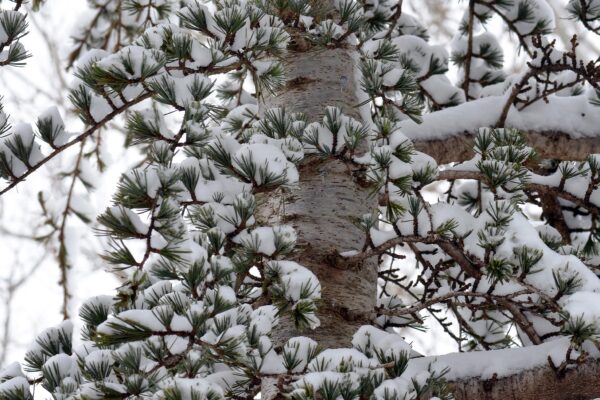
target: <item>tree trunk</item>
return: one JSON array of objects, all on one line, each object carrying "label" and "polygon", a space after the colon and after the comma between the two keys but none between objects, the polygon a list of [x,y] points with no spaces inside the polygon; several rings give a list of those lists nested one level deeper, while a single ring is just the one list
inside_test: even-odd
[{"label": "tree trunk", "polygon": [[[280,345],[291,337],[300,335],[312,337],[327,349],[351,346],[351,338],[360,325],[371,323],[364,318],[374,312],[377,289],[376,259],[350,269],[334,265],[335,253],[350,250],[360,250],[364,242],[364,233],[351,224],[351,219],[369,212],[376,206],[375,199],[369,195],[369,189],[352,177],[352,166],[336,158],[321,160],[309,158],[299,166],[300,180],[296,187],[281,195],[268,195],[263,198],[258,212],[259,220],[271,224],[288,224],[296,229],[298,236],[297,248],[294,259],[317,275],[322,287],[322,300],[317,314],[322,326],[312,331],[297,331],[289,321],[283,319],[275,335],[275,344]],[[354,59],[349,49],[324,49],[311,52],[290,52],[286,69],[289,84],[279,95],[266,98],[262,105],[265,109],[273,107],[286,107],[296,112],[304,112],[312,122],[323,117],[326,106],[337,106],[347,115],[357,117],[356,82],[354,75]]]},{"label": "tree trunk", "polygon": [[[350,347],[352,336],[361,325],[372,323],[367,319],[373,312],[376,304],[377,282],[377,260],[370,260],[361,265],[348,268],[333,265],[334,255],[338,252],[350,250],[360,250],[364,242],[364,233],[352,225],[351,219],[372,211],[376,199],[369,195],[369,189],[352,177],[352,165],[335,158],[325,160],[307,159],[299,166],[300,180],[296,187],[280,195],[272,194],[259,199],[258,221],[262,223],[292,225],[299,236],[293,259],[313,272],[318,278],[322,287],[321,298],[317,314],[321,324],[317,329],[309,331],[298,331],[289,319],[282,317],[273,337],[274,345],[280,346],[293,336],[307,336],[313,338],[324,348]],[[286,64],[287,85],[278,95],[265,98],[260,108],[285,107],[292,111],[305,113],[311,122],[321,119],[327,106],[337,106],[347,115],[358,118],[355,71],[355,60],[351,50],[341,49],[320,49],[316,51],[289,51]],[[275,380],[264,379],[262,390],[262,399],[272,399],[277,397]]]}]

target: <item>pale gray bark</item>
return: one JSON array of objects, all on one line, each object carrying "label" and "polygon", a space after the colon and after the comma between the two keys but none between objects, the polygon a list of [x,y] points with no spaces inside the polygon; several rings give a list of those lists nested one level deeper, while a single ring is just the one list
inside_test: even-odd
[{"label": "pale gray bark", "polygon": [[[517,374],[502,378],[484,380],[477,377],[463,380],[457,380],[453,382],[453,391],[456,400],[587,400],[596,399],[600,394],[600,363],[599,359],[592,359],[566,372],[565,376],[559,378],[556,374],[547,364],[535,369],[523,371]],[[460,368],[459,364],[454,368]]]},{"label": "pale gray bark", "polygon": [[[336,253],[352,249],[360,250],[364,242],[364,233],[352,225],[351,218],[370,212],[376,205],[376,197],[369,196],[369,188],[363,186],[352,176],[352,165],[335,158],[324,160],[306,160],[300,167],[300,180],[297,187],[281,195],[269,195],[262,198],[257,215],[260,223],[293,225],[298,235],[297,249],[293,258],[316,274],[322,287],[321,301],[317,315],[322,325],[313,331],[298,331],[289,319],[282,318],[273,338],[274,345],[282,345],[288,338],[296,336],[308,336],[313,338],[324,348],[350,347],[352,336],[360,326],[372,322],[364,319],[372,315],[376,302],[377,267],[376,260],[369,260],[362,265],[346,268],[342,265],[333,266]],[[286,63],[287,87],[276,96],[267,97],[261,106],[263,110],[272,107],[285,107],[294,111],[306,113],[311,122],[322,117],[327,106],[337,106],[347,115],[358,117],[356,93],[357,83],[354,77],[354,60],[351,49],[321,49],[308,52],[289,52]],[[268,379],[263,382],[262,399],[272,399],[277,397],[277,381]]]},{"label": "pale gray bark", "polygon": [[[572,138],[568,133],[555,131],[541,132],[530,131],[524,133],[525,138],[529,145],[534,148],[541,159],[574,160],[584,160],[591,154],[600,153],[600,133],[594,137],[588,137]],[[475,132],[479,127],[473,127],[471,132],[457,132],[442,139],[424,139],[416,137],[412,139],[416,149],[430,155],[440,164],[470,160],[474,156],[473,148]]]},{"label": "pale gray bark", "polygon": [[[364,242],[364,234],[351,224],[351,218],[370,212],[376,205],[376,198],[369,195],[369,189],[352,177],[352,166],[334,157],[327,160],[308,159],[300,167],[300,181],[296,187],[281,195],[271,195],[264,198],[258,214],[259,220],[269,223],[293,225],[298,235],[298,244],[294,259],[314,272],[319,278],[322,288],[322,299],[318,314],[322,325],[314,331],[299,332],[287,321],[283,321],[276,335],[276,343],[280,344],[292,336],[301,335],[313,337],[325,348],[350,347],[352,335],[360,325],[371,322],[363,319],[374,311],[376,296],[376,263],[372,261],[365,265],[349,269],[342,266],[334,266],[335,253],[349,250],[360,250]],[[276,96],[266,98],[261,107],[286,107],[298,112],[304,112],[311,121],[321,119],[327,105],[337,106],[347,115],[357,117],[356,82],[354,78],[354,60],[349,49],[322,49],[315,52],[291,52],[287,58],[286,73],[288,80],[288,86]]]},{"label": "pale gray bark", "polygon": [[355,64],[354,50],[339,48],[327,48],[319,47],[302,51],[290,51],[284,62],[285,71],[287,80],[286,86],[275,96],[266,96],[260,106],[264,109],[275,107],[285,107],[293,111],[305,113],[311,121],[320,119],[324,114],[326,106],[335,106],[341,108],[345,114],[359,119],[357,104],[356,91],[359,84],[356,80],[354,68]]},{"label": "pale gray bark", "polygon": [[[561,364],[569,346],[568,339],[562,339],[528,347],[473,352],[453,353],[444,355],[423,357],[411,360],[412,368],[421,369],[435,361],[439,365],[449,366],[450,370],[447,376],[456,400],[581,400],[598,398],[600,391],[600,351],[591,343],[583,344],[590,357],[581,365],[573,364],[566,366]],[[556,370],[550,366],[548,355],[553,357]]]}]

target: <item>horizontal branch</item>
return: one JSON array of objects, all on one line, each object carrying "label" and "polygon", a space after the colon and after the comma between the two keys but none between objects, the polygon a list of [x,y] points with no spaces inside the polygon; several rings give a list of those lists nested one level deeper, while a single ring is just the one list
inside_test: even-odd
[{"label": "horizontal branch", "polygon": [[[523,133],[527,142],[533,148],[534,148],[541,159],[572,160],[584,160],[591,154],[600,153],[600,126],[597,137],[588,137],[572,138],[566,132],[554,131],[541,132],[531,131]],[[460,132],[450,134],[444,139],[422,139],[418,138],[412,139],[416,149],[431,156],[440,164],[466,161],[472,158],[475,154],[473,150],[476,128],[472,131]]]},{"label": "horizontal branch", "polygon": [[[577,196],[576,195],[558,187],[551,186],[538,183],[527,182],[524,187],[525,190],[531,192],[536,192],[539,194],[546,194],[554,197],[563,199],[568,201],[579,207],[583,208],[589,211],[592,215],[596,216],[600,215],[600,206]],[[438,179],[441,180],[469,179],[480,180],[484,180],[483,176],[478,172],[472,171],[448,170],[439,172]]]},{"label": "horizontal branch", "polygon": [[[589,104],[587,96],[574,96],[570,97],[551,97],[548,104],[541,101],[522,111],[511,107],[504,127],[517,129],[523,132],[527,141],[537,152],[542,159],[575,160],[583,160],[591,153],[600,153],[600,107]],[[495,126],[507,96],[493,96],[480,99],[424,115],[422,123],[418,124],[410,120],[403,121],[400,125],[401,130],[414,144],[416,149],[430,155],[440,164],[470,160],[474,154],[473,149],[474,140],[479,128]]]},{"label": "horizontal branch", "polygon": [[519,348],[446,354],[438,356],[429,356],[410,360],[409,368],[421,369],[435,361],[450,368],[447,377],[452,387],[456,400],[479,399],[527,400],[562,400],[591,399],[600,396],[600,382],[597,378],[600,374],[600,353],[590,344],[583,345],[590,354],[583,364],[575,365],[572,359],[567,369],[561,373],[552,366],[563,362],[570,346],[570,339],[565,337],[547,343]]}]

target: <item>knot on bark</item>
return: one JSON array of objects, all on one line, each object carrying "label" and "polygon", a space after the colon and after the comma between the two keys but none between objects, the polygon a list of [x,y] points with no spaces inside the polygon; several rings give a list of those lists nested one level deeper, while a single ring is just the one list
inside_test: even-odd
[{"label": "knot on bark", "polygon": [[498,379],[497,377],[497,373],[494,373],[492,377],[492,378],[489,379],[484,381],[483,384],[484,391],[489,392],[491,392],[494,386]]},{"label": "knot on bark", "polygon": [[295,52],[305,52],[309,51],[312,47],[312,43],[307,38],[304,33],[297,29],[290,28],[286,30],[290,36],[290,41],[288,45],[288,50]]},{"label": "knot on bark", "polygon": [[362,269],[363,261],[359,260],[360,261],[350,259],[341,255],[337,249],[331,248],[323,257],[323,262],[327,265],[337,269],[344,270],[353,270],[357,271]]},{"label": "knot on bark", "polygon": [[376,317],[376,313],[363,310],[356,309],[352,309],[346,306],[332,303],[325,304],[321,304],[321,308],[323,308],[330,312],[335,313],[346,321],[351,322],[358,322],[362,324],[372,324]]},{"label": "knot on bark", "polygon": [[308,85],[318,81],[318,79],[302,76],[298,76],[296,77],[288,80],[286,84],[286,87],[290,89],[297,88],[301,88]]}]

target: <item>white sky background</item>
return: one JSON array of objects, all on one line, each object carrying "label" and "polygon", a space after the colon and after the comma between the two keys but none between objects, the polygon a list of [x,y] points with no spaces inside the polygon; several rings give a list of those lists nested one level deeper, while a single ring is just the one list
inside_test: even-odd
[{"label": "white sky background", "polygon": [[[12,302],[11,341],[5,358],[0,364],[22,359],[28,345],[40,331],[61,321],[61,291],[58,284],[59,270],[53,254],[43,246],[28,239],[15,238],[2,230],[7,230],[15,234],[29,235],[37,231],[41,223],[40,207],[36,199],[38,190],[53,192],[58,186],[55,174],[71,165],[73,155],[78,149],[72,148],[67,153],[35,173],[24,183],[0,198],[0,342],[6,336],[2,325],[7,311],[5,283],[1,279],[30,275],[25,283],[16,293]],[[5,111],[10,114],[12,123],[23,122],[33,123],[40,113],[49,107],[58,104],[69,131],[78,132],[82,124],[59,105],[68,106],[65,93],[60,93],[55,66],[48,57],[46,42],[31,21],[31,33],[22,41],[33,56],[24,68],[16,69],[7,66],[0,70],[0,95],[4,96]],[[94,255],[100,251],[99,239],[74,217],[69,219],[71,226],[70,248],[75,254],[75,267],[71,272],[73,298],[71,312],[74,316],[81,301],[93,295],[112,293],[118,281],[102,270],[103,266]],[[87,8],[85,0],[48,0],[41,12],[33,16],[57,45],[63,72],[72,43],[69,38],[85,15]],[[434,44],[446,43],[450,34],[454,33],[466,3],[455,0],[405,0],[407,12],[417,15],[421,22],[438,26],[429,30]],[[103,178],[97,191],[90,197],[97,216],[107,206],[120,173],[131,167],[139,157],[134,150],[123,150],[121,133],[104,132],[103,137],[108,143],[107,147],[113,162]],[[430,336],[412,337],[417,351],[443,353],[454,349],[443,333],[429,332]],[[489,27],[506,43],[507,66],[523,66],[523,60],[515,60],[514,44],[510,41],[501,24],[495,23]],[[427,13],[427,7],[452,7],[441,23]],[[600,47],[597,39],[580,48],[583,54],[598,54]],[[558,19],[559,29],[573,26],[572,22]],[[569,37],[573,32],[565,28],[563,37]],[[29,273],[40,259],[41,263],[33,273]],[[70,81],[69,73],[64,73],[65,80]],[[567,0],[553,0],[558,4]],[[579,38],[588,39],[587,33]]]},{"label": "white sky background", "polygon": [[[3,362],[7,363],[21,358],[36,334],[47,327],[54,326],[62,320],[60,312],[62,302],[61,293],[58,283],[60,275],[53,253],[44,246],[27,239],[15,239],[0,230],[0,277],[4,278],[16,268],[18,276],[26,275],[39,261],[44,260],[21,288],[16,292],[12,305],[11,343]],[[12,124],[20,122],[34,122],[37,116],[50,106],[58,105],[68,130],[72,132],[79,132],[83,125],[63,108],[69,104],[64,93],[59,90],[57,70],[48,55],[46,41],[30,20],[30,34],[21,41],[32,55],[24,68],[3,68],[0,74],[0,92],[4,97],[5,110],[11,117]],[[43,233],[39,228],[42,218],[37,197],[38,191],[52,192],[57,186],[55,172],[68,170],[77,150],[74,145],[66,154],[35,173],[24,183],[0,198],[0,229],[8,229],[12,233],[29,235],[33,232]],[[109,293],[118,285],[116,279],[102,270],[102,266],[91,256],[101,250],[93,233],[75,218],[69,218],[71,229],[71,249],[86,250],[83,254],[73,250],[75,267],[71,272],[73,299],[70,312],[75,316],[80,302],[90,296]],[[71,80],[70,74],[65,71],[66,59],[73,44],[70,37],[88,10],[85,0],[49,0],[39,13],[32,16],[58,47],[61,58],[63,75],[67,82]],[[106,134],[114,163],[108,171],[110,178],[106,177],[92,197],[96,213],[102,212],[108,204],[119,175],[128,166],[123,160],[132,159],[125,156],[121,135]],[[0,280],[0,321],[4,321],[6,310],[6,285]],[[4,328],[0,326],[0,341],[5,337]]]}]

